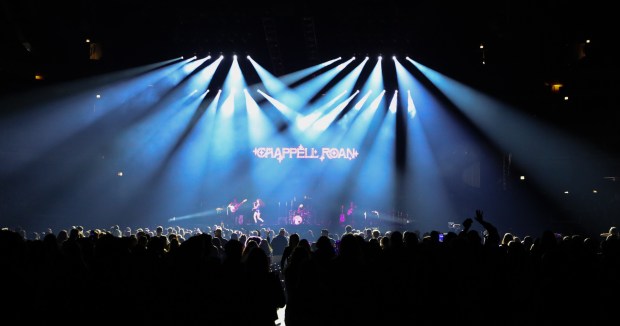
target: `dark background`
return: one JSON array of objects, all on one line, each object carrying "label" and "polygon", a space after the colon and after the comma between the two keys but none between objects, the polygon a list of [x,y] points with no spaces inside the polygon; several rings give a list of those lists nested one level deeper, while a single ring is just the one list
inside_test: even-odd
[{"label": "dark background", "polygon": [[[616,97],[618,82],[617,20],[614,11],[603,2],[572,3],[556,1],[484,1],[466,2],[436,1],[410,2],[399,0],[356,2],[293,1],[285,2],[239,3],[220,1],[63,1],[8,0],[2,3],[0,21],[0,99],[18,97],[33,90],[182,56],[249,55],[275,75],[282,75],[337,57],[395,55],[402,61],[406,55],[448,76],[513,105],[527,115],[572,134],[603,149],[596,157],[587,157],[568,151],[554,157],[544,156],[551,171],[574,170],[565,177],[580,182],[584,180],[607,180],[605,186],[611,188],[605,204],[617,208],[620,196],[614,177],[620,176],[620,139],[617,126],[620,119]],[[100,60],[91,60],[89,54],[92,43],[101,48]],[[11,115],[20,107],[0,106],[0,115]],[[508,153],[491,166],[500,172]],[[559,92],[551,92],[551,86],[555,82],[563,85]],[[517,167],[510,167],[512,177],[518,176]],[[35,74],[43,75],[43,80],[35,80]]]}]

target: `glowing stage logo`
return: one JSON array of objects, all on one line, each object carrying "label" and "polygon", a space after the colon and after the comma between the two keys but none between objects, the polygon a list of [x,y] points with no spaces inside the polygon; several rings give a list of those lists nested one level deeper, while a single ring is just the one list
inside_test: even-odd
[{"label": "glowing stage logo", "polygon": [[326,159],[330,160],[339,159],[343,159],[354,160],[359,154],[355,148],[341,148],[323,147],[319,149],[313,148],[307,148],[300,144],[298,147],[260,147],[254,148],[253,152],[256,157],[263,159],[277,159],[280,163],[285,159],[317,159],[323,161]]}]

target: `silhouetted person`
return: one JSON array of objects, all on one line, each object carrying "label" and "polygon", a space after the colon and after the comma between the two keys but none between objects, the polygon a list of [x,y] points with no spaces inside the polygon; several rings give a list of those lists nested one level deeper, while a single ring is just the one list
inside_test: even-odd
[{"label": "silhouetted person", "polygon": [[309,265],[311,254],[307,247],[298,245],[293,251],[290,257],[289,262],[284,272],[286,295],[287,300],[285,314],[285,324],[291,326],[306,325],[313,312],[308,308],[313,305],[311,291],[315,291],[318,289],[311,289],[307,288],[310,284],[307,273],[311,273]]},{"label": "silhouetted person", "polygon": [[245,277],[245,289],[250,295],[246,298],[250,301],[245,304],[245,313],[241,316],[244,320],[238,324],[264,325],[274,326],[278,317],[277,310],[285,306],[285,296],[284,291],[280,282],[280,276],[276,273],[270,272],[269,261],[267,256],[264,251],[257,246],[249,246],[245,248],[249,251],[244,255]]},{"label": "silhouetted person", "polygon": [[299,244],[300,238],[298,234],[294,233],[290,235],[289,239],[289,243],[287,247],[285,247],[285,249],[281,258],[280,265],[281,270],[285,270],[286,264],[287,266],[289,256],[291,255],[294,248]]},{"label": "silhouetted person", "polygon": [[288,244],[288,239],[286,236],[286,231],[283,227],[279,231],[278,235],[274,237],[271,241],[271,245],[273,252],[273,256],[281,256],[284,252],[285,249]]}]

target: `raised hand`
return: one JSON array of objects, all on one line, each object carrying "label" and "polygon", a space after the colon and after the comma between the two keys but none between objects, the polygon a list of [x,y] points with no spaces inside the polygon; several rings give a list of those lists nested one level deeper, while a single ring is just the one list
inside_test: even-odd
[{"label": "raised hand", "polygon": [[483,221],[483,211],[481,210],[476,210],[476,218],[475,216],[476,221],[481,222]]}]

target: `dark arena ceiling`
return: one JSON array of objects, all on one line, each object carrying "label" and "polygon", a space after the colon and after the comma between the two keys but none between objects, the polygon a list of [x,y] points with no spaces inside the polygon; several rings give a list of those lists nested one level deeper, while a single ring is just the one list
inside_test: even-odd
[{"label": "dark arena ceiling", "polygon": [[[613,108],[613,91],[617,86],[617,51],[613,42],[617,23],[608,7],[591,2],[587,4],[571,4],[554,1],[502,1],[454,2],[446,1],[405,2],[401,1],[337,2],[313,1],[242,3],[207,1],[166,2],[144,1],[75,1],[57,2],[8,0],[2,5],[0,72],[0,95],[9,95],[22,90],[138,66],[182,56],[249,55],[277,76],[338,57],[359,56],[410,57],[449,76],[518,106],[533,115],[575,129],[598,141],[611,142],[610,147],[616,147],[615,132],[618,115]],[[565,104],[557,105],[550,90],[553,83],[563,84],[562,92],[571,93],[573,110],[567,110]],[[101,55],[100,60],[90,60],[90,43],[96,43]],[[42,75],[45,80],[34,80],[36,74]]]}]

